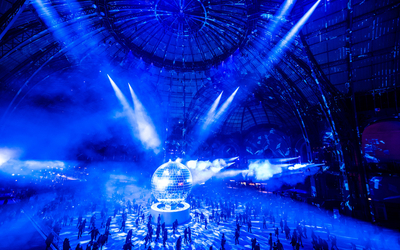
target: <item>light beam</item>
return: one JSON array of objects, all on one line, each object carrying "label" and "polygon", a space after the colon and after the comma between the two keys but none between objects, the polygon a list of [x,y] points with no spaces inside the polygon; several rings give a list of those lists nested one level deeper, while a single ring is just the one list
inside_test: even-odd
[{"label": "light beam", "polygon": [[216,121],[225,113],[232,102],[239,88],[239,86],[231,95],[223,104],[221,107],[218,111],[214,118],[214,121]]},{"label": "light beam", "polygon": [[208,126],[212,123],[215,115],[215,112],[222,96],[223,91],[220,94],[214,102],[208,112],[206,118],[206,120],[202,127],[202,130],[206,130]]},{"label": "light beam", "polygon": [[285,36],[274,48],[269,54],[268,58],[271,62],[278,60],[280,56],[284,53],[287,46],[294,38],[302,28],[316,8],[320,2],[322,0],[318,0],[307,12],[291,29]]},{"label": "light beam", "polygon": [[136,120],[139,136],[140,141],[147,147],[145,148],[151,148],[156,153],[158,153],[161,142],[157,133],[154,125],[150,117],[148,116],[146,111],[142,104],[137,97],[132,88],[130,84],[128,84],[134,105],[134,113]]}]

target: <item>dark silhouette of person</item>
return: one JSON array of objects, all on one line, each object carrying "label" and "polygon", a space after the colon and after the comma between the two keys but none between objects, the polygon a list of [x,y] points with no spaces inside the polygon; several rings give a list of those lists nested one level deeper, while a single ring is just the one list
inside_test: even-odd
[{"label": "dark silhouette of person", "polygon": [[178,239],[177,238],[176,246],[176,250],[181,250],[181,246],[182,242],[181,244],[182,240],[180,235]]},{"label": "dark silhouette of person", "polygon": [[284,248],[283,249],[283,244],[281,243],[279,239],[277,241],[277,250],[283,250]]},{"label": "dark silhouette of person", "polygon": [[184,230],[184,243],[187,244],[188,244],[188,230],[186,227]]},{"label": "dark silhouette of person", "polygon": [[92,235],[91,236],[91,241],[92,243],[95,239],[96,241],[96,239],[100,232],[99,231],[95,226],[88,234]]},{"label": "dark silhouette of person", "polygon": [[235,233],[235,245],[238,244],[239,244],[239,237],[240,235],[238,230],[236,228]]},{"label": "dark silhouette of person", "polygon": [[90,241],[89,243],[86,247],[86,250],[91,250],[92,243],[91,245]]},{"label": "dark silhouette of person", "polygon": [[146,247],[149,242],[149,234],[147,233],[144,239],[145,241],[145,249]]},{"label": "dark silhouette of person", "polygon": [[223,232],[221,239],[221,249],[224,250],[225,250],[226,238],[225,240],[225,235]]},{"label": "dark silhouette of person", "polygon": [[255,250],[257,241],[256,238],[252,238],[251,240],[252,246],[252,250]]},{"label": "dark silhouette of person", "polygon": [[108,231],[110,230],[105,230],[104,236],[105,238],[105,243],[109,242],[108,241],[108,236],[112,234]]},{"label": "dark silhouette of person", "polygon": [[110,216],[107,220],[106,225],[106,230],[110,230],[109,229],[111,222],[111,218]]},{"label": "dark silhouette of person", "polygon": [[71,248],[70,243],[68,238],[65,238],[63,242],[63,250],[70,250]]},{"label": "dark silhouette of person", "polygon": [[125,227],[126,223],[125,220],[122,220],[122,224],[120,228],[120,232],[122,229],[123,233],[125,231]]},{"label": "dark silhouette of person", "polygon": [[54,237],[53,233],[50,233],[47,237],[45,241],[46,245],[46,250],[49,248],[50,248],[51,244],[53,243]]},{"label": "dark silhouette of person", "polygon": [[125,243],[131,242],[132,234],[132,229],[128,231],[128,234],[127,234]]},{"label": "dark silhouette of person", "polygon": [[155,241],[157,242],[160,236],[161,231],[161,227],[160,224],[158,224],[156,230],[156,237]]},{"label": "dark silhouette of person", "polygon": [[266,220],[265,216],[263,216],[263,229],[267,229]]},{"label": "dark silhouette of person", "polygon": [[123,250],[132,250],[132,248],[133,244],[130,242],[126,243],[123,245]]},{"label": "dark silhouette of person", "polygon": [[163,246],[165,247],[166,242],[168,238],[168,233],[167,229],[164,229],[163,232]]},{"label": "dark silhouette of person", "polygon": [[270,250],[272,249],[273,244],[272,233],[269,234],[268,245],[270,246]]},{"label": "dark silhouette of person", "polygon": [[84,228],[84,224],[80,224],[78,228],[78,240],[81,236],[82,237],[83,232]]}]

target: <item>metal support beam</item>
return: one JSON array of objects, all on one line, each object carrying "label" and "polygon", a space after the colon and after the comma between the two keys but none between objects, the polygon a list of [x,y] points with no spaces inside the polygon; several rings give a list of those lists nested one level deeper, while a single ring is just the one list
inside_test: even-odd
[{"label": "metal support beam", "polygon": [[5,14],[0,17],[0,41],[7,32],[12,26],[15,21],[23,11],[28,4],[30,0],[17,0],[13,5]]}]

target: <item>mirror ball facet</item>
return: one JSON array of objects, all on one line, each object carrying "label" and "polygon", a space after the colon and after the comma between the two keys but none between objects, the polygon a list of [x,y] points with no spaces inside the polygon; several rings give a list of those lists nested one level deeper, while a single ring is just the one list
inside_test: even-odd
[{"label": "mirror ball facet", "polygon": [[152,177],[151,184],[153,196],[160,202],[167,205],[173,205],[178,204],[184,201],[187,197],[191,189],[192,185],[192,176],[190,170],[184,165],[178,162],[169,161],[157,168]]}]

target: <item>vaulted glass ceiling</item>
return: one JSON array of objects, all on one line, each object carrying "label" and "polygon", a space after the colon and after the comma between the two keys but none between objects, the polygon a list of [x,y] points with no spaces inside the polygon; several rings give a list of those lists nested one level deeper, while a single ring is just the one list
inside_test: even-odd
[{"label": "vaulted glass ceiling", "polygon": [[279,29],[271,33],[270,26],[275,25],[273,17],[284,1],[244,0],[235,1],[225,0],[188,1],[178,0],[143,0],[134,1],[82,0],[76,1],[54,0],[37,0],[31,1],[15,0],[3,6],[0,20],[2,35],[0,46],[0,63],[1,101],[7,113],[24,104],[25,98],[32,98],[37,84],[53,87],[51,79],[84,71],[88,76],[102,70],[114,75],[124,75],[124,80],[149,86],[148,95],[155,95],[163,109],[164,119],[186,120],[191,124],[198,122],[221,91],[228,94],[240,85],[240,91],[234,104],[221,122],[223,133],[242,132],[256,126],[271,124],[285,129],[299,127],[307,118],[312,109],[316,114],[322,114],[324,94],[332,108],[331,98],[349,94],[353,91],[369,91],[379,88],[394,88],[399,77],[399,6],[397,2],[372,0],[347,2],[336,0],[321,2],[302,30],[286,48],[279,61],[272,67],[266,63],[272,50],[312,5],[314,1],[297,1],[291,13],[280,19]]}]

